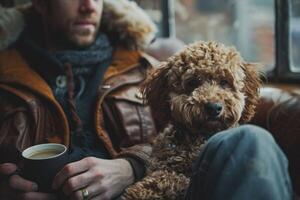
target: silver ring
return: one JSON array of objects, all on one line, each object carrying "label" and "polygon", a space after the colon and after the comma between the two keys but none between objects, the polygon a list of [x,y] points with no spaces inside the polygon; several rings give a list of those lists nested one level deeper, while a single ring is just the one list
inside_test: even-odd
[{"label": "silver ring", "polygon": [[84,200],[88,199],[89,193],[87,189],[88,188],[84,188],[80,190],[82,191],[81,192],[83,199]]}]

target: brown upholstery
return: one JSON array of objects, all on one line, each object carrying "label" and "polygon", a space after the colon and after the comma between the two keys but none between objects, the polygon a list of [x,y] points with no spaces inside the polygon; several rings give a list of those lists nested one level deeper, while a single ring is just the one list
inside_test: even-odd
[{"label": "brown upholstery", "polygon": [[300,192],[300,127],[300,95],[285,91],[280,89],[267,87],[261,90],[261,97],[260,104],[257,109],[257,113],[251,123],[253,123],[264,128],[268,130],[272,133],[275,138],[277,142],[283,150],[288,158],[289,162],[289,167],[290,173],[292,180],[294,189],[299,196]]}]

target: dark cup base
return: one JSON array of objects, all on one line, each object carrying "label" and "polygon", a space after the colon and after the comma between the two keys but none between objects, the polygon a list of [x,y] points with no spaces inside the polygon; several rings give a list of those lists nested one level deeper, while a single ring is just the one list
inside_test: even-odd
[{"label": "dark cup base", "polygon": [[21,176],[24,178],[34,182],[38,184],[38,191],[43,192],[49,193],[54,192],[52,188],[52,183],[55,176],[68,162],[69,164],[69,157],[67,152],[56,158],[47,160],[48,159],[42,160],[24,160],[24,166],[22,170],[21,171]]}]

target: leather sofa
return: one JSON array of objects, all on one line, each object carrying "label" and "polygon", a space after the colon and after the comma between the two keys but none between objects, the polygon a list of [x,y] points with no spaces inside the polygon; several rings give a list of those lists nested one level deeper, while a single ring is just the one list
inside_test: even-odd
[{"label": "leather sofa", "polygon": [[269,87],[265,87],[261,89],[261,96],[259,105],[257,108],[256,114],[251,123],[257,125],[266,129],[271,132],[275,139],[286,155],[289,161],[289,170],[290,174],[293,184],[294,190],[299,197],[300,193],[300,95],[292,91],[276,88]]}]

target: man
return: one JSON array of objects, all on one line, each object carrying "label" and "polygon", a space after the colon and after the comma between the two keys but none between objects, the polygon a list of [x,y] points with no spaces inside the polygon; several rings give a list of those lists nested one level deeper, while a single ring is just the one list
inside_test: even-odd
[{"label": "man", "polygon": [[145,78],[146,71],[150,64],[140,49],[152,40],[156,30],[149,18],[134,4],[124,0],[120,1],[107,1],[103,6],[103,0],[50,0],[32,0],[33,8],[26,11],[27,26],[20,36],[17,42],[1,53],[0,58],[1,67],[0,100],[0,164],[0,174],[10,176],[8,183],[2,181],[0,193],[0,199],[7,198],[15,198],[36,199],[53,199],[56,195],[37,192],[38,185],[22,178],[18,175],[11,175],[18,169],[14,163],[19,164],[21,151],[27,147],[35,144],[49,142],[63,143],[72,149],[72,161],[77,161],[68,165],[57,175],[53,184],[53,189],[62,188],[64,193],[72,199],[82,199],[83,195],[100,199],[110,199],[119,195],[125,187],[142,177],[145,171],[144,166],[150,148],[145,145],[129,147],[136,143],[145,143],[156,131],[148,108],[143,105],[138,92],[138,86]]},{"label": "man", "polygon": [[[1,199],[9,198],[32,199],[56,199],[56,195],[38,192],[38,185],[19,176],[16,172],[19,161],[20,150],[37,143],[48,142],[64,143],[72,149],[73,162],[65,166],[56,176],[53,183],[53,189],[61,188],[70,199],[113,199],[122,193],[123,189],[143,176],[150,148],[142,145],[126,148],[132,144],[145,142],[155,131],[148,109],[141,104],[138,91],[138,85],[144,79],[145,71],[149,63],[137,49],[150,41],[153,27],[145,24],[149,19],[143,18],[140,10],[132,11],[130,4],[124,0],[115,1],[111,0],[105,1],[104,11],[102,0],[32,0],[37,15],[29,14],[28,25],[16,44],[0,54],[0,164],[0,174],[8,180],[2,180],[0,187]],[[237,128],[221,132],[210,138],[194,167],[195,172],[186,195],[186,199],[291,199],[291,186],[287,170],[287,160],[268,132],[253,126],[242,126]],[[122,7],[120,3],[127,4]],[[38,22],[40,17],[43,22]]]}]

